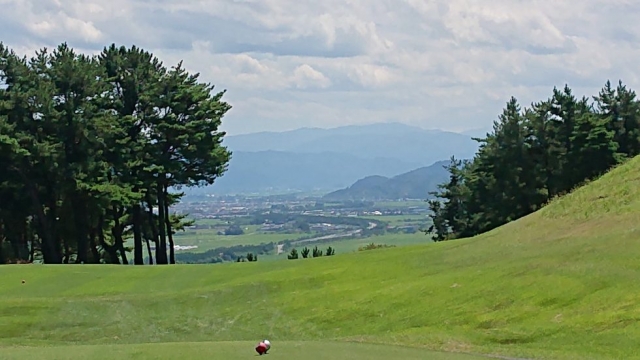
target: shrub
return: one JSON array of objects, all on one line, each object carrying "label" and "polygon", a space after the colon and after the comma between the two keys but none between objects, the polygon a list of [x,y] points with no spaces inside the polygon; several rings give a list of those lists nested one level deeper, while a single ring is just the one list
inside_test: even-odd
[{"label": "shrub", "polygon": [[314,258],[317,257],[321,257],[323,254],[322,250],[319,250],[317,246],[315,246],[313,250],[312,255]]},{"label": "shrub", "polygon": [[258,260],[258,259],[257,255],[255,255],[252,253],[248,253],[246,257],[247,261],[252,262],[254,262]]},{"label": "shrub", "polygon": [[294,249],[296,248],[292,249],[290,253],[287,257],[291,260],[294,259],[298,259],[298,253],[296,249]]},{"label": "shrub", "polygon": [[301,252],[302,257],[304,258],[308,258],[308,256],[310,252],[310,250],[306,247],[305,246]]},{"label": "shrub", "polygon": [[358,251],[375,250],[375,249],[388,248],[395,247],[395,245],[377,244],[371,243],[367,245],[362,247],[358,247]]}]

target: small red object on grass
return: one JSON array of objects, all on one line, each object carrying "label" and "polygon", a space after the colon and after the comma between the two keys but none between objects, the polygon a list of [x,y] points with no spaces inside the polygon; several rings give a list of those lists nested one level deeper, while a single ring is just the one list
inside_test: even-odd
[{"label": "small red object on grass", "polygon": [[260,342],[256,348],[255,349],[258,353],[260,355],[266,354],[267,350],[267,346],[264,342]]}]

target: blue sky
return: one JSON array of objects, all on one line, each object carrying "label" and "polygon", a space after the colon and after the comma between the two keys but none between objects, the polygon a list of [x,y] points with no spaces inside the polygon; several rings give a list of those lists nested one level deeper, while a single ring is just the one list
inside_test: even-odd
[{"label": "blue sky", "polygon": [[38,48],[55,46],[64,41],[80,51],[92,54],[111,42],[129,46],[134,44],[152,52],[170,66],[183,59],[188,70],[201,73],[202,79],[228,91],[225,99],[234,106],[223,121],[225,130],[232,134],[269,130],[278,131],[303,127],[334,127],[339,125],[394,121],[431,129],[436,128],[455,131],[489,127],[511,95],[516,96],[523,105],[549,97],[553,87],[568,83],[577,95],[595,95],[608,78],[616,83],[620,79],[634,90],[640,88],[638,60],[640,56],[640,2],[633,0],[495,0],[489,1],[451,0],[205,0],[180,2],[171,0],[0,0],[0,40],[21,54],[30,55]]}]

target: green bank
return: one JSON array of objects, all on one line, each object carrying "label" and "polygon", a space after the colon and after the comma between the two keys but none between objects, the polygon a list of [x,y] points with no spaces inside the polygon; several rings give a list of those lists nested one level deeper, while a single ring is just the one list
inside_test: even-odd
[{"label": "green bank", "polygon": [[265,337],[274,343],[273,358],[298,358],[312,354],[318,358],[399,358],[387,352],[400,347],[407,351],[406,358],[428,358],[423,349],[447,353],[443,359],[464,359],[465,353],[544,359],[638,359],[640,304],[640,158],[636,158],[533,214],[475,238],[440,243],[383,249],[296,261],[143,267],[123,266],[57,266],[29,265],[0,267],[0,343],[7,358],[46,358],[75,359],[105,356],[108,351],[129,358],[179,358],[186,354],[214,354],[216,348],[228,358],[249,358],[252,354],[252,344]]}]

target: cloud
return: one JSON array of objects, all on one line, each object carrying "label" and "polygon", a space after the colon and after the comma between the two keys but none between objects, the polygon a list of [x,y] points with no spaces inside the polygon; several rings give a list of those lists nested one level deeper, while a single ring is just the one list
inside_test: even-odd
[{"label": "cloud", "polygon": [[210,0],[179,2],[168,0],[0,0],[0,31],[6,44],[25,55],[45,46],[51,48],[65,41],[80,51],[94,53],[111,43],[142,46],[170,65],[182,60],[189,71],[201,73],[201,79],[228,91],[225,97],[234,107],[222,123],[229,133],[288,129],[306,126],[322,127],[372,122],[399,121],[428,128],[460,130],[489,126],[511,95],[516,96],[524,106],[549,96],[553,87],[568,83],[578,95],[594,95],[608,78],[614,82],[621,79],[632,88],[640,88],[640,78],[635,70],[639,55],[640,25],[636,20],[640,14],[640,2],[629,0],[588,0],[577,2],[496,0],[491,2],[476,0],[244,0],[240,1]]}]

